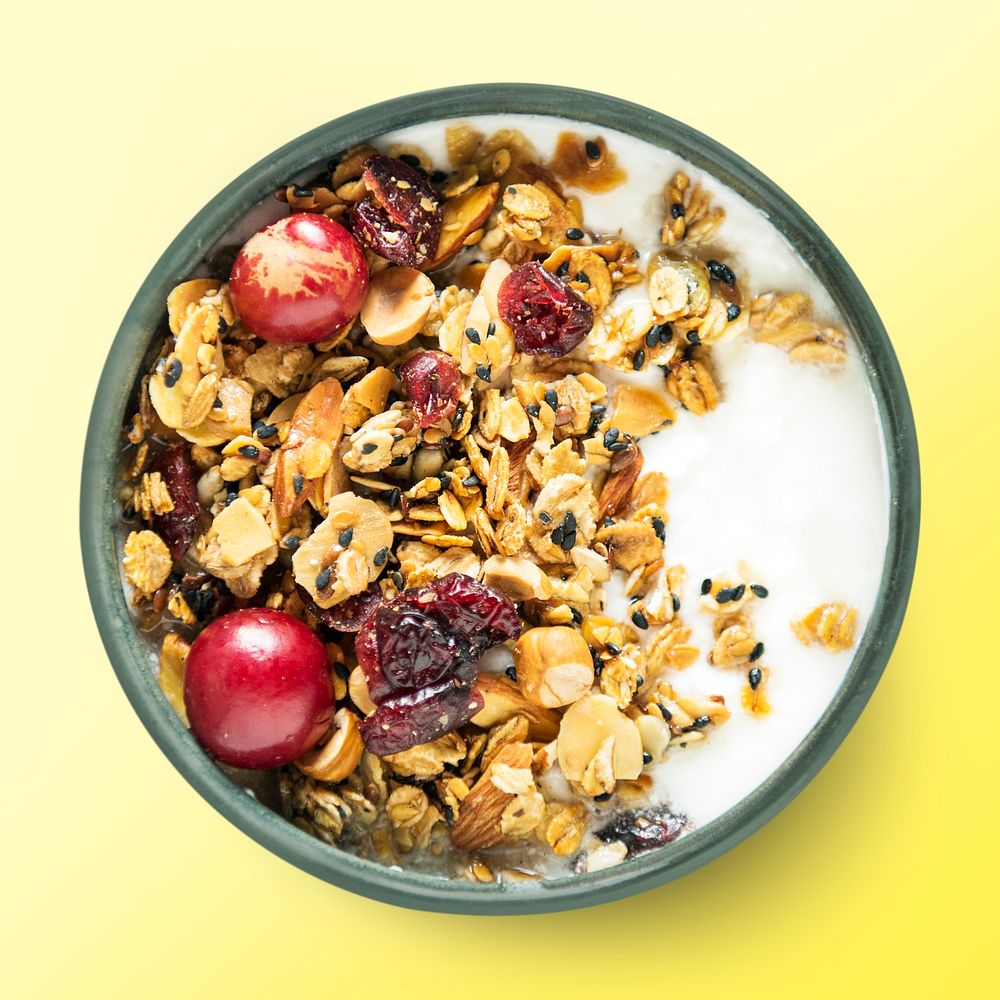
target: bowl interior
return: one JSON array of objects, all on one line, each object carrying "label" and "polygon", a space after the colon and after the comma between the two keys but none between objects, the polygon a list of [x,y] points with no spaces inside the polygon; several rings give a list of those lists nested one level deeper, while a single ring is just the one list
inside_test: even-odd
[{"label": "bowl interior", "polygon": [[[287,144],[242,174],[198,213],[164,252],[137,293],[114,340],[97,390],[86,441],[81,492],[81,535],[88,589],[102,639],[123,688],[150,733],[176,767],[206,799],[246,833],[282,857],[321,878],[367,896],[411,907],[462,913],[542,912],[606,902],[669,881],[720,855],[766,822],[801,790],[829,758],[860,714],[884,669],[901,624],[913,573],[919,518],[919,477],[915,429],[904,382],[888,337],[869,298],[842,256],[800,207],[752,166],[701,133],[654,111],[604,95],[564,88],[519,83],[431,91],[381,103],[332,121]],[[136,631],[121,586],[114,524],[116,443],[138,380],[155,352],[168,291],[195,270],[215,240],[283,181],[352,144],[420,122],[502,112],[549,115],[620,131],[674,152],[713,175],[766,214],[823,283],[860,348],[882,424],[888,466],[889,532],[879,596],[847,674],[832,702],[804,740],[771,776],[728,812],[670,844],[605,871],[553,879],[516,889],[449,881],[412,871],[395,870],[332,848],[306,834],[239,788],[203,753],[162,696]]]}]

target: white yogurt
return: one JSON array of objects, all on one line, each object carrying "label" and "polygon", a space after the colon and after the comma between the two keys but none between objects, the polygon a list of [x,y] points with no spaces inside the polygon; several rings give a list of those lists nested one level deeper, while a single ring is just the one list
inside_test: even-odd
[{"label": "white yogurt", "polygon": [[[678,409],[676,424],[642,442],[646,468],[663,470],[670,482],[666,552],[667,564],[683,563],[690,576],[680,613],[702,653],[697,663],[670,678],[679,693],[722,693],[733,716],[698,747],[672,752],[666,763],[654,768],[655,795],[701,826],[736,804],[771,774],[809,732],[831,700],[849,667],[851,655],[802,646],[790,629],[790,622],[825,601],[841,600],[858,608],[861,629],[873,608],[881,575],[888,530],[887,474],[880,424],[863,366],[852,344],[844,370],[834,372],[791,362],[782,350],[743,339],[712,347],[724,397],[715,411],[700,417]],[[646,256],[660,248],[663,182],[679,168],[708,188],[727,214],[716,241],[727,263],[748,279],[751,293],[803,290],[813,296],[817,316],[836,324],[840,321],[825,289],[764,215],[731,190],[677,156],[620,133],[537,116],[505,115],[463,119],[487,135],[504,126],[520,129],[547,160],[562,130],[602,135],[628,174],[627,183],[601,196],[570,188],[582,201],[586,228],[609,236],[620,232]],[[698,608],[700,580],[735,568],[742,560],[752,568],[753,578],[767,586],[770,597],[754,602],[754,631],[767,647],[760,662],[772,670],[767,692],[773,711],[761,719],[750,718],[740,706],[745,671],[714,668],[704,660],[712,645],[711,619]],[[402,141],[422,146],[438,164],[446,164],[443,124],[427,123],[385,136],[380,144]],[[624,621],[626,602],[609,590],[609,610]],[[663,386],[657,369],[636,377],[646,384]],[[645,297],[644,286],[635,286],[618,301]],[[493,667],[500,670],[510,661],[497,655]]]}]

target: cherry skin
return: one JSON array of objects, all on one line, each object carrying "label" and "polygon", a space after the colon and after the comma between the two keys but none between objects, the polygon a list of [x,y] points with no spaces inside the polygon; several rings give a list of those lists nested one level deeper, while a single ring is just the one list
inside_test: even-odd
[{"label": "cherry skin", "polygon": [[269,609],[244,609],[228,613],[208,625],[193,642],[185,669],[184,698],[191,727],[198,741],[216,759],[238,767],[256,769],[272,768],[288,763],[315,745],[327,731],[334,709],[327,653],[321,641],[305,624],[282,612]]},{"label": "cherry skin", "polygon": [[281,343],[310,343],[327,337],[351,323],[359,311],[368,287],[368,270],[363,252],[351,233],[338,223],[321,215],[309,213],[295,213],[265,227],[250,238],[237,255],[230,273],[230,290],[235,308],[245,326],[264,340]]}]

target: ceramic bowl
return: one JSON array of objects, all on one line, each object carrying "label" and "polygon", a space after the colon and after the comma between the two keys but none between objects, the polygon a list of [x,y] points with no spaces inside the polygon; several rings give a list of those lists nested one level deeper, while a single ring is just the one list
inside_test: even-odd
[{"label": "ceramic bowl", "polygon": [[[168,758],[203,797],[254,840],[302,869],[343,888],[395,904],[438,911],[493,914],[553,911],[607,902],[668,882],[715,858],[748,836],[786,805],[824,765],[859,716],[884,669],[902,622],[914,567],[919,519],[919,477],[915,429],[905,386],[890,340],[867,294],[837,249],[798,205],[750,164],[708,137],[658,112],[608,96],[560,87],[516,84],[472,86],[425,92],[384,102],[331,121],[292,141],[244,172],[206,205],[177,236],[152,269],[131,304],[111,348],[97,390],[87,435],[82,478],[81,537],[91,603],[109,659],[135,711]],[[709,173],[764,211],[826,286],[862,353],[882,423],[889,477],[889,534],[879,596],[846,677],[829,706],[809,734],[767,780],[722,816],[674,842],[611,869],[512,888],[447,880],[366,861],[314,839],[235,784],[200,748],[162,696],[150,666],[150,653],[133,624],[120,580],[115,516],[120,427],[132,411],[136,387],[163,335],[166,297],[173,286],[190,275],[219,236],[281,183],[353,144],[419,122],[493,113],[535,113],[616,129],[672,151]]]}]

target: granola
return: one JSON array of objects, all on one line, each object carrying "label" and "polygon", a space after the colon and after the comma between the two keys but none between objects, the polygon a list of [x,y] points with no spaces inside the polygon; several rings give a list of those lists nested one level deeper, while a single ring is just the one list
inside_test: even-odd
[{"label": "granola", "polygon": [[[711,739],[734,709],[720,692],[693,690],[684,671],[700,660],[724,683],[735,671],[745,680],[736,697],[753,718],[770,712],[770,677],[753,610],[768,592],[745,568],[708,577],[684,607],[688,568],[670,561],[670,496],[665,471],[644,468],[644,442],[723,406],[727,390],[714,361],[720,345],[739,339],[782,347],[794,361],[841,366],[848,350],[845,333],[820,319],[804,292],[759,291],[726,260],[725,215],[708,185],[677,171],[664,179],[660,244],[642,252],[625,238],[588,228],[582,192],[610,191],[629,179],[606,137],[564,133],[550,162],[513,128],[486,135],[459,123],[445,128],[447,163],[409,143],[342,151],[311,183],[281,185],[275,196],[291,213],[275,225],[310,219],[347,244],[354,304],[325,328],[274,333],[259,315],[240,256],[227,277],[193,277],[170,292],[162,350],[141,383],[137,411],[125,430],[123,512],[130,524],[121,559],[134,606],[165,623],[159,658],[159,686],[185,725],[185,667],[201,635],[240,609],[267,609],[293,619],[322,639],[331,702],[319,730],[274,769],[286,816],[316,837],[394,865],[407,856],[452,858],[452,877],[486,881],[536,877],[547,856],[577,871],[598,871],[680,836],[691,824],[651,800],[658,765]],[[857,610],[829,602],[791,625],[799,639],[838,652],[854,645]],[[693,638],[699,612],[708,617],[711,639]],[[171,448],[172,465],[155,464]]]}]

